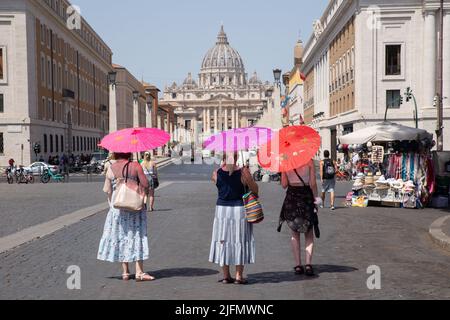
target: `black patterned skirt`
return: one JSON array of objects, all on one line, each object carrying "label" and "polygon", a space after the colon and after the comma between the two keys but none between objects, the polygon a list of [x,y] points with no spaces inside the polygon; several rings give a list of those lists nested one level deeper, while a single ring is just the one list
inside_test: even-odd
[{"label": "black patterned skirt", "polygon": [[303,233],[307,233],[316,225],[318,226],[317,212],[315,212],[315,208],[313,192],[309,186],[305,186],[299,187],[289,186],[280,216],[280,223],[279,232],[283,223],[287,222],[288,226],[295,232]]}]

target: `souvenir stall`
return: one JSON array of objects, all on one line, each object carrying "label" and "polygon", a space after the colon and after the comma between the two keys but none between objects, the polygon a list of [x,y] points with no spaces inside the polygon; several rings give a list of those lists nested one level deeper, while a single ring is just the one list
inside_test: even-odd
[{"label": "souvenir stall", "polygon": [[353,154],[354,176],[354,182],[352,190],[347,197],[348,205],[357,207],[378,206],[386,206],[408,208],[421,208],[429,203],[434,187],[434,169],[430,151],[434,145],[433,136],[424,130],[409,127],[389,122],[385,122],[374,126],[360,130],[340,138],[339,150],[346,150]]}]

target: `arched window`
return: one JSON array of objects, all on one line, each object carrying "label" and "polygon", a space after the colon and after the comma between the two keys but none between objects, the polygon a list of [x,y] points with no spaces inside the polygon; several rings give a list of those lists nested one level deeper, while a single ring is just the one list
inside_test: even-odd
[{"label": "arched window", "polygon": [[59,151],[59,136],[57,135],[55,135],[55,152],[58,153]]},{"label": "arched window", "polygon": [[62,134],[60,137],[61,151],[62,152],[66,151],[63,149],[65,149],[64,146],[64,138]]}]

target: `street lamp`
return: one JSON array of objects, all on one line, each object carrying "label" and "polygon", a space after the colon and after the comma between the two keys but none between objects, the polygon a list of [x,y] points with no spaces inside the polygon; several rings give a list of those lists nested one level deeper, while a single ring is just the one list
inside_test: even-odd
[{"label": "street lamp", "polygon": [[282,70],[280,69],[277,69],[273,70],[273,72],[276,85],[277,84],[281,84],[280,80],[281,78]]},{"label": "street lamp", "polygon": [[115,86],[116,84],[116,80],[117,72],[113,71],[112,71],[108,73],[108,77],[109,83],[110,85]]},{"label": "street lamp", "polygon": [[140,92],[138,91],[133,91],[133,98],[136,103],[138,101],[140,96]]}]

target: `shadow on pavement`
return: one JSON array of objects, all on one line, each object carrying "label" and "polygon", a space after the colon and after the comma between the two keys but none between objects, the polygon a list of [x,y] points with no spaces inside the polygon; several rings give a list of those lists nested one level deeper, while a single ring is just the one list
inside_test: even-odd
[{"label": "shadow on pavement", "polygon": [[[218,271],[210,269],[192,268],[178,268],[174,269],[169,269],[159,270],[147,272],[149,274],[153,276],[158,280],[176,277],[200,277],[214,275],[219,273]],[[122,276],[114,276],[112,277],[107,277],[107,279],[118,280],[122,281]],[[134,280],[136,275],[132,274],[130,277],[130,280]]]},{"label": "shadow on pavement", "polygon": [[358,271],[358,269],[353,267],[332,265],[314,265],[314,269],[316,274],[314,277],[300,276],[295,274],[294,271],[267,272],[248,275],[250,285],[255,284],[276,283],[287,282],[292,282],[308,280],[313,280],[319,278],[321,273],[344,273]]},{"label": "shadow on pavement", "polygon": [[201,277],[215,275],[219,273],[217,270],[208,269],[200,268],[175,268],[171,269],[168,269],[158,270],[150,272],[148,273],[154,276],[158,279],[164,279],[176,277]]}]

